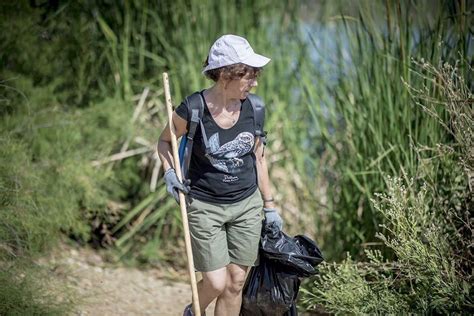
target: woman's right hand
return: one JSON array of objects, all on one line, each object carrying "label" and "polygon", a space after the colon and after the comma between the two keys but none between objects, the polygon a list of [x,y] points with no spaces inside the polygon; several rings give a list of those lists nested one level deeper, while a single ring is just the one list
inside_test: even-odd
[{"label": "woman's right hand", "polygon": [[174,169],[170,168],[165,172],[164,177],[168,193],[173,196],[175,200],[179,203],[179,195],[178,190],[182,191],[185,194],[189,193],[190,189],[189,184],[190,186],[190,180],[185,180],[184,183],[181,183],[178,178]]}]

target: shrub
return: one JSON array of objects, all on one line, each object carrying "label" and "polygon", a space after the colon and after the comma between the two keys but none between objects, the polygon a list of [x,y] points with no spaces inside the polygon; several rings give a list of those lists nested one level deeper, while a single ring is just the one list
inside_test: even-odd
[{"label": "shrub", "polygon": [[469,296],[471,285],[459,273],[456,268],[456,258],[443,225],[443,218],[429,207],[430,199],[426,185],[419,188],[411,181],[406,184],[399,178],[387,178],[387,193],[378,195],[378,199],[373,200],[374,206],[386,219],[386,233],[377,235],[398,259],[392,263],[383,257],[379,251],[366,251],[369,262],[359,264],[348,258],[340,264],[327,264],[322,266],[320,276],[303,291],[302,303],[306,308],[315,309],[320,303],[328,312],[341,313],[369,314],[430,313],[447,313],[460,312],[470,304]]},{"label": "shrub", "polygon": [[58,286],[58,284],[52,284],[48,275],[48,271],[41,269],[22,260],[18,260],[15,264],[8,267],[2,264],[0,268],[0,310],[2,315],[65,315],[73,311],[71,309],[72,297],[70,291],[63,286]]},{"label": "shrub", "polygon": [[[408,89],[416,104],[436,120],[441,128],[452,136],[451,141],[439,144],[434,148],[418,145],[417,149],[419,166],[413,179],[393,178],[385,176],[387,191],[371,201],[374,207],[384,218],[383,231],[376,234],[386,248],[392,252],[395,260],[391,261],[378,251],[366,251],[368,263],[355,263],[349,258],[339,264],[323,266],[319,277],[303,291],[303,305],[310,309],[320,304],[329,311],[337,313],[351,312],[358,313],[393,313],[390,308],[396,308],[395,312],[438,313],[460,313],[472,308],[472,270],[468,267],[472,261],[472,252],[469,247],[472,236],[472,221],[469,211],[472,207],[472,188],[470,183],[474,169],[472,147],[473,141],[471,107],[472,94],[463,79],[453,66],[446,64],[436,67],[428,63],[413,61],[412,75],[424,78],[425,82],[421,88],[414,88],[407,83]],[[448,118],[440,117],[440,107],[449,114]]]}]

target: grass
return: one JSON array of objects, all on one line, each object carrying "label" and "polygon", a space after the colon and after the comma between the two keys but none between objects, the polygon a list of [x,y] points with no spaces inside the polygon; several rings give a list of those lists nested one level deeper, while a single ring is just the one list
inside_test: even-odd
[{"label": "grass", "polygon": [[[212,42],[225,32],[245,35],[256,51],[271,57],[272,61],[265,69],[256,92],[264,98],[267,107],[268,153],[276,200],[285,220],[285,230],[290,233],[306,233],[317,240],[329,260],[342,258],[348,250],[355,260],[365,258],[367,245],[377,243],[385,257],[394,253],[373,236],[389,232],[380,226],[388,221],[371,201],[375,193],[387,190],[386,175],[401,177],[407,183],[412,176],[417,182],[425,179],[436,192],[436,205],[462,206],[464,181],[445,177],[457,164],[448,158],[445,162],[431,159],[437,144],[465,144],[458,149],[468,153],[472,145],[468,128],[448,129],[449,107],[434,106],[429,100],[447,100],[439,78],[457,72],[465,79],[465,94],[472,90],[472,28],[468,22],[472,14],[467,1],[389,1],[374,3],[368,1],[315,3],[261,1],[188,1],[158,2],[131,0],[111,3],[80,1],[59,3],[57,7],[33,8],[27,0],[2,5],[0,25],[4,31],[0,36],[0,98],[1,144],[5,151],[0,166],[0,209],[4,219],[0,228],[2,258],[9,260],[20,253],[28,256],[46,251],[62,234],[103,247],[116,246],[120,258],[146,264],[173,264],[184,267],[182,246],[173,242],[182,236],[178,207],[165,193],[162,181],[155,193],[150,190],[151,179],[159,174],[155,158],[149,153],[98,166],[92,164],[128,148],[152,147],[166,120],[163,103],[161,72],[170,73],[172,97],[176,105],[186,95],[211,85],[201,74],[201,65]],[[136,120],[131,119],[145,87],[151,89]],[[460,218],[451,222],[452,232],[468,233]],[[437,66],[418,71],[412,60],[427,63]],[[459,116],[464,125],[472,124],[468,110]],[[447,62],[453,65],[459,60],[452,70],[439,70],[438,65]],[[470,168],[472,158],[464,158],[463,168]],[[439,150],[444,153],[457,151],[449,146]],[[399,298],[387,295],[388,302]],[[448,104],[456,108],[457,101]],[[376,293],[369,287],[366,293]]]},{"label": "grass", "polygon": [[[319,133],[321,141],[327,149],[325,154],[331,157],[326,169],[329,174],[327,188],[328,202],[323,204],[330,210],[322,213],[327,218],[318,226],[327,231],[323,235],[330,244],[328,256],[336,258],[348,250],[354,255],[363,255],[363,249],[357,246],[369,241],[383,221],[370,203],[373,193],[386,189],[384,175],[402,176],[405,180],[416,173],[419,166],[416,147],[422,145],[429,147],[449,140],[451,135],[439,127],[436,119],[414,104],[404,82],[416,87],[422,86],[425,78],[413,77],[409,59],[423,57],[427,61],[436,64],[446,61],[455,62],[459,54],[468,54],[468,47],[464,45],[468,34],[455,32],[462,20],[447,20],[442,1],[433,6],[426,1],[415,4],[393,1],[368,6],[368,2],[360,1],[357,15],[342,14],[336,21],[338,62],[331,68],[337,79],[335,83],[315,90],[312,81],[304,82],[307,104],[317,126],[324,126]],[[446,109],[438,108],[435,115],[444,120],[447,114]],[[466,62],[462,62],[459,69],[467,74]],[[410,12],[428,12],[414,18]],[[443,42],[451,44],[452,50],[446,50]],[[429,96],[436,97],[438,92],[432,89]],[[317,79],[324,73],[316,72]],[[323,108],[329,104],[334,108]],[[314,47],[320,49],[313,40]]]},{"label": "grass", "polygon": [[[129,78],[132,88],[136,85],[149,85],[154,89],[159,90],[161,85],[160,73],[147,73],[147,78],[136,70],[156,69],[167,70],[170,75],[173,99],[176,104],[186,95],[211,84],[205,80],[200,71],[202,63],[213,40],[224,32],[236,33],[245,35],[257,51],[270,56],[269,47],[277,48],[272,53],[273,65],[265,70],[258,93],[266,97],[270,117],[265,128],[270,131],[277,131],[284,123],[287,133],[270,133],[270,151],[279,151],[274,157],[276,173],[281,175],[275,180],[289,189],[279,193],[279,197],[282,201],[295,195],[295,190],[304,190],[301,181],[297,184],[283,174],[287,171],[294,169],[304,174],[304,162],[301,158],[300,142],[304,141],[308,120],[297,127],[287,120],[289,103],[298,102],[289,91],[295,91],[300,84],[298,77],[292,74],[309,65],[305,57],[308,52],[302,51],[298,54],[298,64],[291,70],[285,66],[295,57],[290,48],[297,50],[304,42],[298,32],[296,21],[298,6],[291,2],[275,5],[269,1],[249,2],[242,3],[224,2],[194,3],[189,7],[181,0],[168,5],[147,3],[137,12],[137,2],[131,1],[129,6],[121,7],[120,16],[115,16],[117,12],[95,16],[104,41],[108,64],[111,72],[118,74],[121,83],[117,85],[117,91],[123,91],[124,55],[119,54],[127,44],[129,48],[129,63],[140,67],[130,67]],[[137,200],[136,205],[112,231],[116,233],[117,244],[123,253],[133,254],[142,245],[143,235],[152,244],[162,244],[157,238],[167,231],[171,231],[180,236],[180,224],[177,207],[170,203],[160,192],[149,195],[142,191],[141,195],[142,201]],[[310,214],[298,211],[300,203],[310,204],[301,198],[281,205],[291,205],[284,212],[288,218],[296,216],[298,223],[287,227],[303,226]],[[300,107],[291,112],[292,119],[296,121],[304,119],[306,110]],[[129,20],[128,16],[132,16],[131,23],[128,27],[129,32],[123,32],[125,25],[118,22]],[[258,29],[262,25],[267,25],[267,31],[262,32]],[[286,33],[299,35],[293,41]],[[163,127],[164,117],[155,122]],[[288,90],[278,89],[283,84],[287,86]],[[222,17],[222,19],[210,19],[213,15]],[[155,257],[156,248],[148,254]],[[163,244],[162,251],[166,252],[168,247]],[[306,189],[305,196],[311,196]],[[306,228],[311,231],[311,224]],[[286,153],[287,147],[292,150]],[[154,138],[148,138],[152,143]],[[145,245],[143,249],[150,248]]]},{"label": "grass", "polygon": [[0,309],[3,315],[64,315],[72,312],[74,299],[69,290],[62,285],[54,284],[49,280],[48,271],[38,267],[24,260],[17,260],[14,266],[8,266],[3,265],[0,269]]},{"label": "grass", "polygon": [[[320,276],[304,287],[301,304],[309,309],[322,308],[332,313],[367,313],[371,314],[388,313],[438,313],[445,314],[470,312],[473,305],[470,281],[473,272],[469,267],[473,259],[468,245],[471,239],[472,225],[467,214],[472,207],[472,189],[470,185],[472,174],[472,153],[465,148],[472,143],[472,120],[470,102],[472,95],[467,88],[466,83],[455,67],[449,64],[434,66],[429,63],[413,61],[411,70],[413,78],[426,79],[424,88],[419,89],[406,85],[414,104],[434,118],[439,126],[454,137],[432,147],[422,146],[416,148],[419,167],[414,177],[409,179],[385,177],[387,188],[384,193],[375,193],[371,203],[384,220],[383,229],[375,234],[390,255],[383,255],[381,251],[373,248],[365,251],[366,260],[357,262],[349,258],[338,264],[328,264],[322,267]],[[449,115],[442,119],[438,114],[441,107]],[[430,94],[434,87],[438,88],[436,98]]]}]

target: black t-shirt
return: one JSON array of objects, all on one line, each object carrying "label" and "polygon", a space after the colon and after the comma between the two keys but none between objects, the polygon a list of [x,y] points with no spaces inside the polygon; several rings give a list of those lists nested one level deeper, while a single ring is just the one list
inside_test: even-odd
[{"label": "black t-shirt", "polygon": [[[197,126],[190,163],[188,177],[191,181],[190,197],[207,202],[228,204],[238,202],[252,195],[257,188],[256,158],[254,153],[255,139],[254,110],[247,98],[241,102],[241,113],[235,125],[227,129],[221,128],[214,120],[208,109],[207,105],[204,100],[204,108],[202,120],[210,149],[210,153],[206,155],[201,129]],[[189,122],[187,106],[182,102],[175,111],[178,115]]]}]

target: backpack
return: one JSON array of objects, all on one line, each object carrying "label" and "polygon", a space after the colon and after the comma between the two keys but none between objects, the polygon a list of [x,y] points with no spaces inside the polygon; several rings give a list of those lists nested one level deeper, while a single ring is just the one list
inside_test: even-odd
[{"label": "backpack", "polygon": [[[184,102],[188,110],[188,133],[182,137],[179,148],[179,157],[183,178],[187,178],[192,151],[193,141],[198,125],[200,126],[204,144],[206,149],[206,153],[210,152],[210,148],[204,127],[201,120],[204,112],[204,101],[200,92],[196,92],[185,98]],[[247,98],[251,103],[254,113],[255,133],[256,137],[260,137],[264,145],[266,145],[266,132],[263,130],[265,117],[265,106],[262,99],[258,96],[254,94],[249,94]]]}]

